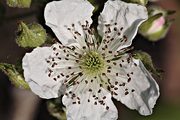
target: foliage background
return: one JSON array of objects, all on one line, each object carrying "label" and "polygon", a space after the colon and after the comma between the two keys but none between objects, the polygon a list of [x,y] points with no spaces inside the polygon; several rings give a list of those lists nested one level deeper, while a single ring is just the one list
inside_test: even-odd
[{"label": "foliage background", "polygon": [[[147,52],[151,55],[154,62],[157,67],[161,68],[165,71],[164,76],[165,77],[161,80],[156,79],[160,86],[161,90],[161,94],[160,98],[157,102],[153,115],[146,117],[141,116],[135,111],[130,110],[120,103],[114,100],[119,112],[119,120],[179,120],[180,118],[180,38],[180,33],[179,35],[180,27],[180,4],[179,0],[161,0],[158,4],[167,9],[176,10],[177,12],[174,17],[176,19],[169,32],[166,38],[158,42],[153,43],[146,40],[140,36],[137,36],[137,40],[133,42],[133,44],[137,50],[139,49]],[[15,32],[17,29],[17,24],[20,19],[26,22],[30,23],[35,21],[40,23],[46,28],[49,33],[52,31],[44,25],[43,12],[44,7],[48,0],[34,0],[34,1],[30,9],[26,9],[10,8],[5,4],[5,0],[1,0],[0,3],[0,61],[15,64],[24,55],[25,51],[31,51],[27,49],[25,50],[17,46],[15,42]],[[46,105],[46,101],[39,98],[32,93],[31,92],[14,88],[10,83],[7,76],[0,72],[0,120],[57,120],[48,114]],[[100,1],[102,7],[103,0]],[[97,15],[93,16],[96,17]]]}]

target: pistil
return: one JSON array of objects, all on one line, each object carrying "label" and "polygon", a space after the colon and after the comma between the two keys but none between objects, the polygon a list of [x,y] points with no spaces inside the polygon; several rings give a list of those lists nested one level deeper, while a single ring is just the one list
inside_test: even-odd
[{"label": "pistil", "polygon": [[101,74],[105,67],[105,63],[103,59],[102,55],[95,51],[90,51],[86,53],[82,56],[82,57],[80,61],[81,61],[80,64],[81,69],[83,70],[86,75],[91,76],[95,76],[99,74]]}]

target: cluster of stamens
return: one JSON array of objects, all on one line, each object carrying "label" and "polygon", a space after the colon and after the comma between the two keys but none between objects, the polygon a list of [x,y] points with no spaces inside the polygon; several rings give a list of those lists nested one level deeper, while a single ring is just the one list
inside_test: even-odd
[{"label": "cluster of stamens", "polygon": [[[76,31],[74,23],[71,27],[67,27],[67,30],[71,32],[75,40],[81,44],[81,41],[84,46],[79,47],[73,46],[68,47],[63,45],[59,43],[52,47],[54,53],[46,60],[50,67],[47,72],[48,77],[49,77],[56,81],[60,80],[67,88],[73,85],[74,87],[73,91],[69,91],[64,94],[73,100],[72,104],[81,104],[81,99],[78,92],[78,88],[82,88],[82,85],[86,86],[88,90],[91,94],[87,100],[89,102],[93,101],[95,105],[99,104],[105,106],[106,110],[110,108],[105,104],[106,96],[101,94],[102,88],[110,91],[113,96],[117,96],[120,88],[124,90],[124,95],[128,95],[131,91],[132,94],[135,91],[134,88],[130,89],[129,90],[128,85],[131,81],[134,74],[133,72],[129,72],[126,76],[122,76],[122,73],[118,72],[119,70],[123,69],[125,63],[130,64],[133,66],[137,66],[134,62],[132,65],[131,56],[130,56],[125,60],[117,61],[121,56],[123,52],[127,51],[127,49],[122,49],[119,51],[113,52],[113,49],[117,49],[117,47],[127,42],[127,37],[121,34],[123,27],[118,30],[117,23],[112,24],[106,24],[103,40],[98,43],[93,33],[93,31],[90,27],[87,20],[85,25],[81,25],[84,33],[84,35]],[[121,79],[121,76],[125,80],[116,81],[113,79],[117,78]],[[82,42],[82,37],[86,37],[84,39],[85,44]],[[116,39],[120,40],[117,42],[113,42],[118,40]]]}]

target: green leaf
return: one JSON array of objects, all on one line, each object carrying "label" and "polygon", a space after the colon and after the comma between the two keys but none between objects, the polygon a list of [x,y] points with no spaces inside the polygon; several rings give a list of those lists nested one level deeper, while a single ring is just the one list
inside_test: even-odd
[{"label": "green leaf", "polygon": [[18,88],[26,89],[30,89],[29,86],[25,81],[23,75],[18,72],[15,66],[15,65],[4,63],[0,63],[0,70],[4,72],[9,78],[9,79],[14,86]]},{"label": "green leaf", "polygon": [[47,35],[45,30],[40,24],[34,23],[26,25],[24,22],[20,22],[18,30],[18,32],[17,36],[16,41],[18,45],[25,48],[28,47],[32,47],[32,48],[40,46],[45,43],[46,39],[47,39]]},{"label": "green leaf", "polygon": [[32,0],[6,0],[6,2],[9,7],[13,7],[24,8],[29,8],[31,4]]}]

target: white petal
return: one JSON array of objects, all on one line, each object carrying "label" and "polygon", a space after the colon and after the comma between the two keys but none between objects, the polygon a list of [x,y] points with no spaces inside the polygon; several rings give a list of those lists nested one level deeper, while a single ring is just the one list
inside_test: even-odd
[{"label": "white petal", "polygon": [[[87,80],[88,82],[84,82],[81,78],[81,83],[78,85],[73,86],[66,92],[69,94],[64,95],[62,100],[67,109],[67,120],[117,120],[118,115],[117,110],[111,99],[111,94],[103,88],[98,87],[97,88],[98,84],[92,83],[90,81],[92,80]],[[98,93],[98,89],[101,89],[100,93],[99,91]],[[90,87],[92,91],[89,91]],[[94,82],[96,82],[95,80],[94,78]],[[73,95],[74,93],[74,97],[72,97]]]},{"label": "white petal", "polygon": [[[98,29],[99,33],[103,38],[104,39],[109,39],[109,40],[113,38],[114,40],[110,45],[115,48],[113,49],[115,50],[119,50],[126,47],[130,46],[134,37],[136,36],[139,25],[147,19],[147,12],[146,8],[138,4],[126,3],[120,0],[108,0],[106,4],[105,5],[104,9],[100,15],[99,18],[99,24]],[[109,38],[106,37],[109,36]],[[123,40],[122,42],[120,41]]]},{"label": "white petal", "polygon": [[140,114],[145,115],[149,115],[152,113],[152,109],[154,106],[158,97],[159,97],[159,88],[157,84],[151,75],[146,69],[140,60],[132,59],[127,55],[126,55],[120,59],[121,60],[116,61],[116,65],[113,66],[113,64],[110,66],[112,66],[112,70],[111,73],[107,73],[107,75],[109,78],[112,85],[111,89],[114,93],[113,97],[121,102],[131,109],[135,109],[139,111]]},{"label": "white petal", "polygon": [[49,47],[43,47],[41,48],[39,47],[35,49],[30,53],[26,53],[26,54],[23,59],[23,63],[24,75],[26,81],[30,86],[31,90],[36,94],[43,98],[47,98],[47,99],[51,98],[55,98],[58,97],[61,91],[60,90],[61,84],[59,81],[55,81],[49,78],[47,72],[48,68],[48,64],[47,64],[46,60],[52,53],[52,49]]},{"label": "white petal", "polygon": [[[74,32],[76,32],[76,31],[82,35],[83,35],[82,26],[80,25],[84,25],[87,24],[86,20],[87,22],[88,20],[88,25],[91,25],[92,21],[91,16],[92,16],[92,12],[94,8],[87,0],[62,0],[60,1],[54,1],[47,4],[45,10],[45,14],[44,12],[46,24],[53,30],[59,40],[61,41],[63,45],[68,45],[72,44],[77,43],[77,41],[74,39],[76,35]],[[68,30],[69,27],[72,30]],[[82,42],[79,40],[78,42]]]}]

